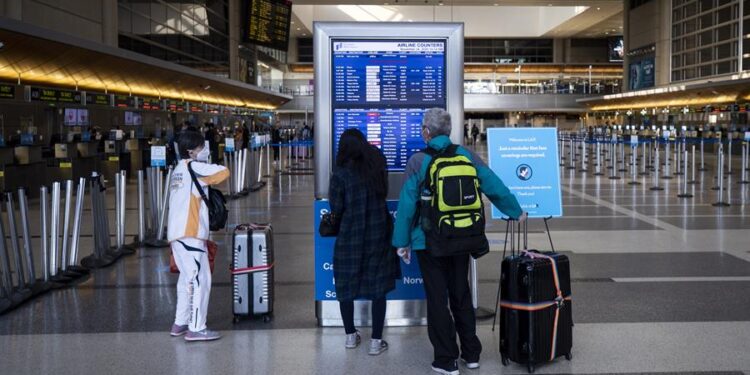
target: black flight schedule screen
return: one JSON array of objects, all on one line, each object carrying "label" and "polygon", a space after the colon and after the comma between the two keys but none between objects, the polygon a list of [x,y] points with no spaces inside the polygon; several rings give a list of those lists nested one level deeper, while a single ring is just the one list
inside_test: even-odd
[{"label": "black flight schedule screen", "polygon": [[403,171],[409,156],[425,147],[421,134],[421,123],[424,111],[429,108],[446,106],[445,89],[445,40],[385,40],[381,41],[359,40],[333,41],[332,86],[333,131],[334,155],[341,135],[348,128],[360,129],[370,143],[380,148],[386,157],[389,171]]}]

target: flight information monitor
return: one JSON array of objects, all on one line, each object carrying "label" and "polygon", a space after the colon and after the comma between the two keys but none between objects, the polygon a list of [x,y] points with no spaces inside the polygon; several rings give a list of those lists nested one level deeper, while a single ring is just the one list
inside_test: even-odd
[{"label": "flight information monitor", "polygon": [[341,134],[348,128],[357,128],[367,137],[368,141],[382,150],[387,160],[389,171],[403,171],[409,157],[425,147],[421,134],[421,123],[424,110],[435,107],[446,108],[445,71],[445,40],[333,40],[332,45],[332,93],[333,151],[335,155]]}]

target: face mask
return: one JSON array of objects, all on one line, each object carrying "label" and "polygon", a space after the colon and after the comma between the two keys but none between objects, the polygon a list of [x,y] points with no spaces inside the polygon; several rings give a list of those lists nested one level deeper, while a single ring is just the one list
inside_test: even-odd
[{"label": "face mask", "polygon": [[210,151],[209,149],[204,147],[196,156],[196,159],[197,161],[206,162],[208,161],[210,155]]}]

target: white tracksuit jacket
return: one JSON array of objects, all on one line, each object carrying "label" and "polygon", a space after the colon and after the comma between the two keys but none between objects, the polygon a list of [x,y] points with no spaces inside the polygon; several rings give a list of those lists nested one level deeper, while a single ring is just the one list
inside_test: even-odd
[{"label": "white tracksuit jacket", "polygon": [[[167,241],[172,242],[179,239],[192,238],[203,240],[209,239],[209,219],[208,210],[192,180],[187,166],[191,159],[181,159],[173,171],[169,186],[170,191]],[[224,166],[192,161],[191,167],[204,191],[206,186],[219,184],[229,177],[229,170]]]}]

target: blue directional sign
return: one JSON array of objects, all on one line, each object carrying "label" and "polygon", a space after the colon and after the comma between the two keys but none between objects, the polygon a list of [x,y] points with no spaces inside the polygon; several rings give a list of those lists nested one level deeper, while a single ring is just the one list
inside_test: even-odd
[{"label": "blue directional sign", "polygon": [[[314,220],[315,272],[315,299],[319,301],[326,300],[336,300],[335,285],[333,274],[333,255],[336,238],[332,237],[321,237],[318,232],[321,217],[330,210],[329,201],[315,200]],[[401,260],[402,277],[396,281],[396,289],[387,294],[386,299],[391,300],[408,300],[425,299],[422,277],[420,271],[416,254],[412,252],[411,261],[408,266]],[[390,213],[395,216],[398,205],[398,201],[387,201]]]},{"label": "blue directional sign", "polygon": [[[557,132],[556,128],[491,128],[487,130],[489,167],[494,171],[517,198],[522,208],[531,218],[562,217],[562,203],[560,185],[558,143]],[[492,218],[499,219],[509,217],[493,206],[492,213]]]}]

